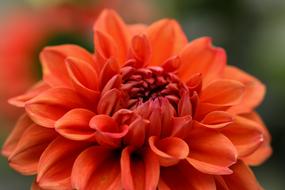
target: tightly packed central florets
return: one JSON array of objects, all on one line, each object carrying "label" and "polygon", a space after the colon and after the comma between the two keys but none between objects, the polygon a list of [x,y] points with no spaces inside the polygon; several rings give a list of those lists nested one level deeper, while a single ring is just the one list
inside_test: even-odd
[{"label": "tightly packed central florets", "polygon": [[180,98],[180,92],[183,84],[177,77],[174,73],[169,73],[165,71],[162,67],[153,67],[141,68],[137,69],[130,66],[128,66],[121,69],[122,76],[123,80],[122,89],[128,93],[129,99],[128,108],[133,108],[149,100],[149,99],[153,100],[160,97],[164,97],[168,99],[169,102],[176,106]]}]

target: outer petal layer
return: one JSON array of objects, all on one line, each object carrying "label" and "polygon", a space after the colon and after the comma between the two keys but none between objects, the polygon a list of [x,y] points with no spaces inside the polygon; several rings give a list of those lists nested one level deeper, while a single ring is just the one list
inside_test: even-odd
[{"label": "outer petal layer", "polygon": [[234,122],[226,127],[224,127],[221,131],[224,135],[228,137],[235,146],[238,152],[239,157],[242,157],[247,156],[254,152],[261,144],[264,140],[264,138],[262,132],[259,128],[259,127],[258,123],[240,116],[236,116]]},{"label": "outer petal layer", "polygon": [[186,45],[187,41],[187,39],[181,28],[177,22],[173,20],[164,19],[166,20],[161,20],[152,24],[153,25],[149,26],[146,33],[150,43],[151,47],[151,52],[152,56],[150,61],[150,65],[155,65],[153,66],[161,65],[169,58],[173,56],[173,55],[177,55],[180,50]]},{"label": "outer petal layer", "polygon": [[160,169],[159,168],[159,163],[157,158],[152,151],[148,149],[143,151],[140,156],[140,153],[133,152],[133,149],[130,147],[128,147],[123,150],[121,158],[122,181],[124,189],[133,190],[155,190],[157,186],[159,178]]},{"label": "outer petal layer", "polygon": [[260,104],[264,97],[266,88],[265,88],[264,84],[263,84],[257,79],[243,71],[237,68],[232,66],[228,66],[225,70],[223,76],[224,74],[224,78],[235,80],[237,80],[244,84],[245,88],[245,92],[242,101],[237,105],[231,108],[230,109],[231,112],[238,113],[243,113],[252,111],[254,108]]},{"label": "outer petal layer", "polygon": [[93,59],[91,55],[84,49],[78,46],[74,45],[62,45],[60,46],[47,47],[42,51],[40,56],[42,65],[43,65],[43,75],[44,81],[48,84],[53,87],[72,87],[71,81],[70,80],[68,76],[67,70],[65,66],[65,59],[68,57],[75,57],[79,59],[81,59],[89,63],[93,63]]},{"label": "outer petal layer", "polygon": [[91,119],[91,118],[96,114],[86,109],[73,109],[65,114],[63,117],[58,120],[55,124],[56,131],[63,136],[69,139],[74,140],[86,140],[91,138],[95,136],[95,130],[90,128],[89,123]]},{"label": "outer petal layer", "polygon": [[160,158],[160,164],[164,166],[169,166],[178,163],[180,159],[184,159],[188,156],[189,152],[189,149],[187,143],[181,139],[176,137],[170,137],[162,139],[158,139],[158,137],[154,137],[154,136],[149,138],[149,143],[150,147],[155,154]]},{"label": "outer petal layer", "polygon": [[28,175],[32,175],[37,173],[37,169],[40,156],[52,140],[57,136],[55,132],[51,129],[49,129],[33,124],[27,129],[26,129],[19,141],[17,145],[13,151],[9,156],[8,161],[9,159],[9,165],[16,170],[23,174]]},{"label": "outer petal layer", "polygon": [[258,125],[257,125],[263,134],[264,141],[262,143],[256,151],[249,155],[243,158],[244,162],[251,165],[259,165],[269,158],[269,157],[272,153],[272,149],[270,145],[271,139],[271,137],[268,130],[260,117],[257,113],[253,112],[252,113],[243,115],[243,117],[247,118],[254,121],[258,123]]},{"label": "outer petal layer", "polygon": [[198,128],[193,129],[189,137],[188,142],[190,149],[190,153],[187,159],[187,161],[200,171],[204,173],[216,175],[222,175],[231,174],[232,172],[228,167],[235,163],[237,158],[237,154],[236,150],[234,146],[229,139],[220,133],[214,130],[201,127],[196,127]]},{"label": "outer petal layer", "polygon": [[231,80],[217,80],[213,82],[212,82],[207,86],[205,88],[202,92],[201,99],[200,97],[201,102],[206,103],[215,104],[213,105],[230,106],[235,105],[239,103],[240,102],[244,92],[244,85],[241,83],[237,81]]},{"label": "outer petal layer", "polygon": [[169,167],[161,168],[161,176],[159,186],[158,185],[159,190],[175,189],[176,190],[216,190],[215,184],[214,180],[212,176],[201,173],[192,167],[191,165],[184,161],[183,161],[178,164],[174,166]]},{"label": "outer petal layer", "polygon": [[76,94],[76,92],[70,89],[64,88],[51,88],[28,102],[27,103],[25,107],[28,114],[34,122],[38,124],[46,127],[53,128],[56,121],[65,114],[65,113],[74,108],[83,108],[88,107],[84,104],[82,99]]},{"label": "outer petal layer", "polygon": [[240,161],[239,160],[236,164],[231,167],[231,169],[235,172],[231,175],[229,175],[223,176],[223,178],[230,190],[262,190],[262,188],[257,181],[253,173],[250,169],[244,162]]},{"label": "outer petal layer", "polygon": [[116,152],[104,147],[96,146],[87,149],[79,155],[75,162],[72,170],[71,179],[72,187],[75,189],[81,189],[100,190],[104,189],[108,190],[121,189],[121,184],[120,165],[118,155],[116,155]]},{"label": "outer petal layer", "polygon": [[26,114],[24,114],[19,118],[15,127],[9,136],[6,140],[3,146],[2,150],[2,154],[7,157],[14,151],[17,145],[23,134],[33,123],[30,119]]},{"label": "outer petal layer", "polygon": [[201,73],[203,77],[203,83],[207,84],[210,81],[221,75],[225,67],[226,63],[226,55],[224,50],[220,48],[216,48],[212,46],[211,39],[207,37],[203,37],[205,38],[200,38],[193,41],[188,44],[182,51],[180,55],[181,57],[182,63],[178,73],[181,79],[186,82],[192,75],[197,73]]},{"label": "outer petal layer", "polygon": [[[99,48],[98,50],[106,55],[105,48],[101,48],[104,46],[112,46],[114,47],[118,57],[116,57],[120,65],[122,65],[126,58],[128,49],[130,35],[128,30],[127,27],[123,21],[117,14],[117,13],[111,10],[104,10],[99,17],[96,22],[94,26],[95,35],[97,30],[98,31],[105,34],[108,38],[111,38],[114,44],[102,44],[101,42],[101,46],[95,48]],[[98,38],[95,38],[95,45],[99,43]],[[109,58],[111,57],[107,57],[105,58]],[[107,42],[108,43],[111,41]]]},{"label": "outer petal layer", "polygon": [[10,99],[9,98],[9,103],[15,106],[20,107],[24,107],[26,102],[30,100],[38,95],[43,92],[50,88],[45,82],[41,81],[37,83],[31,88],[31,89],[24,94],[19,96],[14,97]]},{"label": "outer petal layer", "polygon": [[73,85],[75,90],[85,98],[87,98],[91,104],[96,104],[97,100],[98,102],[99,92],[97,92],[98,88],[98,79],[96,71],[92,66],[92,65],[85,61],[75,58],[71,57],[66,59],[66,65],[68,73],[68,74]]},{"label": "outer petal layer", "polygon": [[61,137],[58,137],[51,143],[43,153],[40,158],[38,169],[37,181],[39,184],[39,186],[45,189],[60,189],[64,190],[71,189],[71,183],[70,179],[72,167],[76,158],[79,154],[81,152],[88,147],[88,143],[85,142],[83,143],[76,141],[72,141],[65,139]]}]

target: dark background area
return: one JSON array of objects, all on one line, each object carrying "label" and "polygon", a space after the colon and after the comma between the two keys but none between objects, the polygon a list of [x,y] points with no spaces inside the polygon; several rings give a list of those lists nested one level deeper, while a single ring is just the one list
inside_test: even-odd
[{"label": "dark background area", "polygon": [[[261,166],[254,168],[256,174],[258,179],[265,189],[270,190],[283,190],[285,186],[284,176],[285,144],[285,127],[283,123],[285,108],[285,89],[284,85],[285,81],[285,0],[178,0],[156,0],[153,5],[156,13],[147,23],[163,17],[171,17],[177,19],[182,25],[189,38],[192,39],[203,36],[208,36],[212,37],[214,44],[222,47],[226,49],[228,57],[228,63],[239,67],[260,79],[267,87],[267,93],[264,102],[257,110],[262,116],[272,136],[273,155],[268,161]],[[10,169],[5,158],[0,157],[0,189],[7,190],[11,189],[16,190],[29,189],[32,179],[18,174]],[[1,0],[0,5],[1,17],[16,5],[30,5],[32,1],[28,3]],[[10,129],[4,126],[11,125],[14,121],[8,121],[0,116],[1,122],[1,139],[0,144],[2,144]],[[85,45],[90,48],[90,43]]]}]

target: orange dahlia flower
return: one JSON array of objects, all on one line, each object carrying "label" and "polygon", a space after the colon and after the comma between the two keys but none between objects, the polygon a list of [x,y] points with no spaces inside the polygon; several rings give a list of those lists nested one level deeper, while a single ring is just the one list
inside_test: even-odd
[{"label": "orange dahlia flower", "polygon": [[170,190],[257,190],[262,189],[248,165],[259,165],[271,155],[270,136],[259,116],[254,110],[264,97],[265,86],[258,80],[237,68],[226,65],[226,55],[224,50],[212,46],[210,38],[206,37],[189,42],[176,20],[163,19],[148,26],[142,25],[126,25],[113,10],[104,10],[94,25],[94,41],[96,52],[93,54],[75,45],[64,45],[45,48],[40,55],[44,75],[42,80],[26,93],[10,100],[11,104],[24,108],[26,112],[19,120],[16,127],[4,145],[2,152],[8,159],[11,167],[25,175],[37,175],[32,188],[37,189],[122,190]]}]

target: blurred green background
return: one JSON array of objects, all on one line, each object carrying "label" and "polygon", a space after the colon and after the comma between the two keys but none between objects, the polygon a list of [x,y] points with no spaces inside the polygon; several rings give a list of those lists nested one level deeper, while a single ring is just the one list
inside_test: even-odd
[{"label": "blurred green background", "polygon": [[[182,25],[189,38],[192,39],[203,36],[211,36],[215,45],[220,46],[226,49],[228,57],[228,63],[239,67],[255,76],[265,83],[267,87],[267,92],[265,100],[258,110],[268,127],[272,135],[273,156],[264,164],[254,169],[257,177],[266,190],[283,190],[285,186],[285,182],[283,178],[285,177],[284,167],[285,153],[285,128],[283,122],[283,115],[285,112],[285,89],[284,85],[285,81],[285,0],[178,0],[156,0],[152,1],[138,0],[134,0],[138,3],[133,6],[140,6],[140,3],[148,4],[150,11],[142,12],[135,19],[130,15],[124,14],[125,19],[131,22],[138,21],[149,23],[157,19],[165,17],[171,17],[177,19]],[[21,176],[9,168],[5,158],[0,157],[0,190],[20,190],[29,189],[32,179],[33,178]],[[8,18],[7,16],[14,8],[29,7],[36,9],[43,6],[52,6],[55,1],[51,1],[29,0],[25,1],[7,0],[0,0],[0,21]],[[75,35],[69,34],[67,35],[61,34],[57,36],[44,42],[42,46],[49,44],[73,43],[84,44],[86,48],[91,49],[92,40],[87,34],[85,39],[78,41]],[[13,125],[14,120],[9,121],[2,115],[0,115],[1,128],[0,145],[2,144],[8,133],[12,129],[6,126]],[[115,8],[135,13],[138,7],[127,6],[126,3]],[[39,64],[36,60],[34,64]],[[35,53],[41,51],[38,49]]]}]

